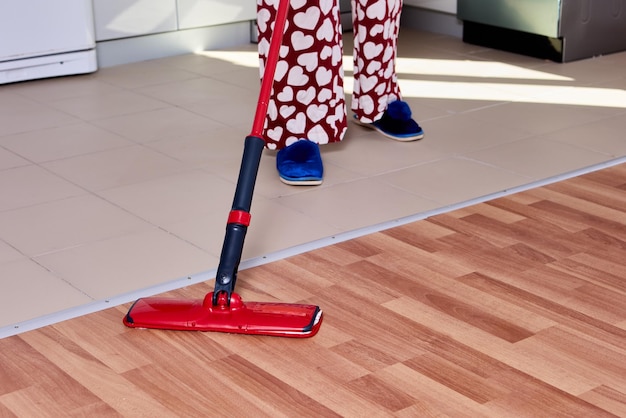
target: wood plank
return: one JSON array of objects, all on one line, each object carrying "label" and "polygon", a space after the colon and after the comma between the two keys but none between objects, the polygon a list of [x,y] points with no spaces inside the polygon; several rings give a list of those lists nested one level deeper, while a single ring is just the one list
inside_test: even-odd
[{"label": "wood plank", "polygon": [[[295,416],[442,417],[591,417],[626,416],[626,192],[626,163],[573,179],[490,201],[330,246],[240,272],[237,287],[244,300],[318,303],[326,315],[319,335],[305,340],[209,333],[127,329],[120,323],[128,304],[0,340],[0,416],[68,416],[139,417],[218,416],[291,417]],[[212,281],[168,292],[166,296],[200,299],[212,289]]]},{"label": "wood plank", "polygon": [[580,398],[585,400],[617,416],[621,417],[626,416],[626,394],[604,385],[601,385],[586,393],[580,395]]}]

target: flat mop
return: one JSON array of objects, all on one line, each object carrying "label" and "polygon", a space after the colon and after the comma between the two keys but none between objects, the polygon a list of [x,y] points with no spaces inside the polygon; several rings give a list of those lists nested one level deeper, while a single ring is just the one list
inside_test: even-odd
[{"label": "flat mop", "polygon": [[289,1],[282,0],[279,5],[251,134],[245,138],[242,161],[232,207],[228,217],[225,236],[216,276],[214,290],[200,300],[188,300],[171,298],[153,297],[139,299],[133,304],[122,321],[127,327],[175,330],[191,330],[304,338],[314,336],[318,331],[322,322],[322,310],[316,305],[263,302],[243,302],[241,298],[234,290],[246,232],[250,222],[250,208],[261,156],[265,143],[263,136],[263,129],[285,25]]}]

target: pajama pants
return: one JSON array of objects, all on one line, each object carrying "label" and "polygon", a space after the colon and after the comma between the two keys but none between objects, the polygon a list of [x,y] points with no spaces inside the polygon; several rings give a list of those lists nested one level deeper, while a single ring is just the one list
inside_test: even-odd
[{"label": "pajama pants", "polygon": [[[287,17],[287,21],[265,124],[265,140],[269,149],[280,149],[300,139],[308,139],[319,144],[341,141],[347,128],[346,104],[344,90],[344,74],[342,62],[343,47],[338,0],[289,0],[291,4]],[[352,11],[354,46],[354,82],[351,107],[356,118],[363,122],[370,123],[382,117],[388,103],[401,98],[395,70],[396,51],[402,0],[352,0]],[[257,19],[261,78],[264,70],[277,8],[278,0],[257,0]]]}]

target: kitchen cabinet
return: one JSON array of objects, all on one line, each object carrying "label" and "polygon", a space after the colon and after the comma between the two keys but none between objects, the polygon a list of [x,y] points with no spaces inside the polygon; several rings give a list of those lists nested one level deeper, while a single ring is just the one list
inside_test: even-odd
[{"label": "kitchen cabinet", "polygon": [[101,41],[174,31],[178,30],[177,13],[177,0],[94,0],[94,13],[96,40]]},{"label": "kitchen cabinet", "polygon": [[0,84],[50,77],[93,72],[97,69],[96,48],[91,0],[20,0],[18,1],[5,1],[0,4]]},{"label": "kitchen cabinet", "polygon": [[186,29],[206,26],[210,26],[243,21],[250,21],[256,19],[256,2],[252,0],[178,0],[178,25],[179,29]]}]

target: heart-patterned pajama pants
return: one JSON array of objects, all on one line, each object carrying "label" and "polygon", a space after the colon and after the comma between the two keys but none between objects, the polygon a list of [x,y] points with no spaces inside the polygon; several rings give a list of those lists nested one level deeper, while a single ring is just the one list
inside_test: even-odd
[{"label": "heart-patterned pajama pants", "polygon": [[[287,17],[287,22],[266,119],[265,140],[269,149],[280,149],[300,139],[306,138],[319,144],[341,141],[347,128],[346,104],[344,90],[344,75],[342,62],[343,46],[338,0],[289,0],[291,4]],[[402,0],[351,0],[354,43],[354,82],[351,109],[360,121],[370,123],[382,117],[388,103],[401,98],[395,70],[396,51]],[[262,78],[278,2],[287,0],[257,0],[258,43]]]}]

